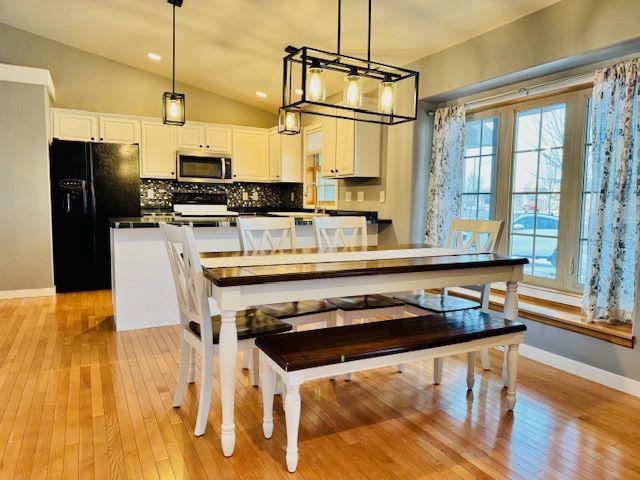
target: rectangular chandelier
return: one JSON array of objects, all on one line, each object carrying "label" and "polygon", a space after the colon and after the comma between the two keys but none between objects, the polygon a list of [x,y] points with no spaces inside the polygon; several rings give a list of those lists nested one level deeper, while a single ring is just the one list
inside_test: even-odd
[{"label": "rectangular chandelier", "polygon": [[299,48],[289,46],[285,51],[289,54],[283,58],[283,78],[282,109],[288,111],[388,125],[392,125],[416,120],[417,114],[419,72],[346,55],[303,46]]}]

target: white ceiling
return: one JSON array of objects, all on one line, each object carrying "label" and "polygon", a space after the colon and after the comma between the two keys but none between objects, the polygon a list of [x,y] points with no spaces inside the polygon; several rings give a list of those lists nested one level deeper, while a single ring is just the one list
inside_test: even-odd
[{"label": "white ceiling", "polygon": [[[272,111],[280,101],[282,59],[286,45],[308,46],[335,51],[336,44],[337,0],[184,0],[184,6],[177,10],[177,80]],[[171,6],[163,0],[0,0],[0,22],[115,60],[167,77],[171,76]],[[373,0],[372,59],[400,66],[474,37],[552,4],[559,0]],[[342,52],[356,56],[366,56],[366,0],[343,0]],[[162,62],[153,62],[145,54],[151,51],[163,56]],[[267,99],[258,98],[254,93],[259,90],[268,93]]]}]

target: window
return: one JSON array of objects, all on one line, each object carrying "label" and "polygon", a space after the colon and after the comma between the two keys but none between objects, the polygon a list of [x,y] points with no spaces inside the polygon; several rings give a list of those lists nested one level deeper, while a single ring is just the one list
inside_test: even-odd
[{"label": "window", "polygon": [[581,218],[580,227],[579,250],[578,277],[576,282],[580,285],[584,285],[586,276],[587,264],[587,247],[588,225],[589,220],[588,215],[588,210],[591,198],[592,169],[592,157],[591,148],[592,144],[590,118],[590,105],[587,101],[587,116],[585,134],[585,146],[583,154],[584,171],[583,176],[583,183],[581,203]]},{"label": "window", "polygon": [[557,272],[558,237],[560,220],[560,200],[565,130],[566,105],[562,103],[517,112],[516,116],[511,208],[511,225],[510,248],[511,254],[529,258],[530,262],[525,268],[525,273],[534,276],[555,279]]},{"label": "window", "polygon": [[465,140],[465,151],[461,217],[469,219],[488,219],[494,217],[494,184],[497,144],[498,118],[494,116],[468,121],[466,125]]},{"label": "window", "polygon": [[318,197],[318,205],[324,208],[337,208],[337,183],[336,179],[324,178],[321,173],[322,157],[322,126],[304,127],[304,166],[305,170],[304,185],[304,206],[308,208],[312,208],[316,206],[316,194]]}]

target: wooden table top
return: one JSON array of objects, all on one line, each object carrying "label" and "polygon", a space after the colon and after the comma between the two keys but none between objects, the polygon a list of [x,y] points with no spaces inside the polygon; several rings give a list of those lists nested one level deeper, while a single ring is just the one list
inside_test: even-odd
[{"label": "wooden table top", "polygon": [[462,253],[451,255],[427,256],[419,256],[407,258],[389,258],[374,260],[319,262],[313,262],[313,254],[331,252],[349,252],[403,250],[413,249],[425,251],[424,245],[395,245],[385,246],[327,249],[299,249],[283,252],[204,252],[200,255],[202,259],[218,257],[224,258],[235,257],[240,264],[242,258],[260,256],[274,256],[294,253],[302,253],[309,256],[309,263],[258,265],[237,267],[231,266],[211,268],[204,267],[204,276],[215,285],[221,287],[291,281],[385,274],[459,269],[513,265],[523,265],[529,262],[526,258],[490,253]]}]

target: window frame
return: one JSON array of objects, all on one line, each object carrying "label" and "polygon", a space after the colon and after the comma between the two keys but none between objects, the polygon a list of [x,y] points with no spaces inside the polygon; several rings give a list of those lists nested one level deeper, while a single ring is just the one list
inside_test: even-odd
[{"label": "window frame", "polygon": [[471,121],[492,116],[498,117],[497,145],[495,168],[494,201],[494,219],[505,221],[504,233],[497,248],[500,253],[508,254],[510,250],[511,212],[513,189],[514,150],[515,149],[517,112],[559,103],[566,104],[565,119],[565,138],[563,152],[562,179],[560,190],[560,206],[556,279],[550,279],[528,275],[524,275],[524,284],[574,293],[582,291],[582,285],[578,284],[578,263],[580,259],[580,227],[582,215],[575,215],[576,211],[582,212],[582,196],[585,156],[587,108],[587,101],[591,94],[592,86],[582,86],[570,91],[551,92],[536,98],[511,101],[499,106],[470,111],[466,118]]}]

